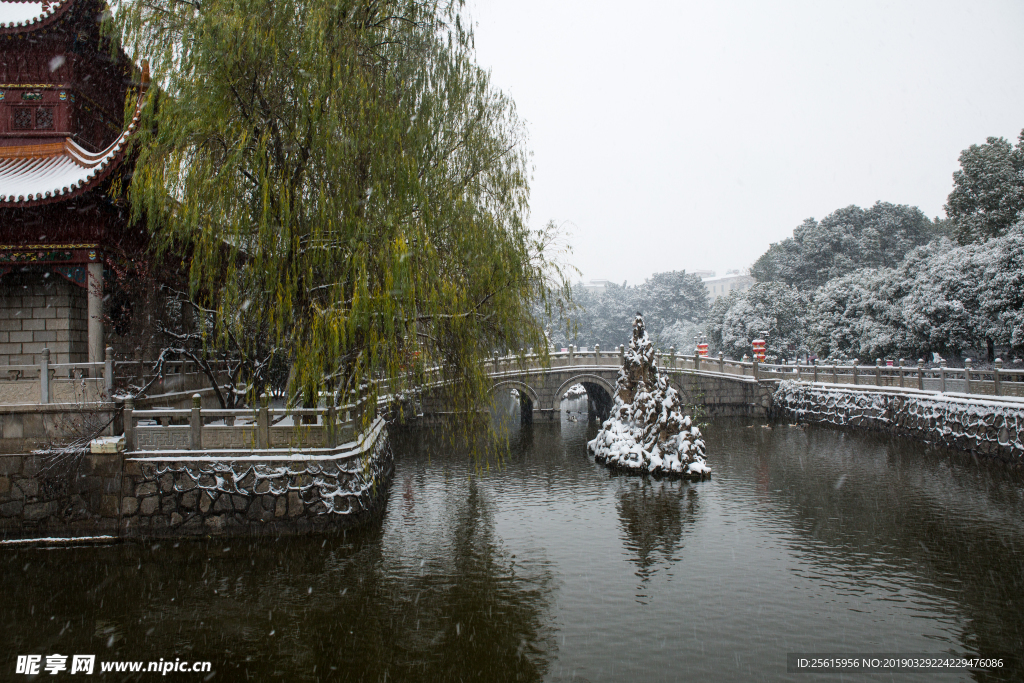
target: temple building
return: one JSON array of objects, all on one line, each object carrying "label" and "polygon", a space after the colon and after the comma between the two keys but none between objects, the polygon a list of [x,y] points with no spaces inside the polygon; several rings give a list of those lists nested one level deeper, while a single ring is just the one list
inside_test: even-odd
[{"label": "temple building", "polygon": [[[104,328],[118,323],[110,302],[117,278],[145,247],[145,231],[130,225],[125,193],[134,164],[126,152],[140,115],[142,98],[148,83],[148,68],[137,69],[121,50],[113,50],[99,28],[106,5],[102,0],[64,0],[60,2],[27,2],[0,0],[0,366],[37,364],[46,348],[53,363],[103,362],[110,335]],[[134,110],[134,117],[125,128],[125,112]]]}]

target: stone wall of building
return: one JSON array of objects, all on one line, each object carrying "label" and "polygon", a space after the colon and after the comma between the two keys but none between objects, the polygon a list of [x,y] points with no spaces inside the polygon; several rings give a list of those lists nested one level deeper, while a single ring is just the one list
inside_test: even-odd
[{"label": "stone wall of building", "polygon": [[40,361],[43,348],[50,348],[50,363],[75,363],[88,361],[87,334],[87,291],[73,284],[52,271],[10,272],[0,278],[0,365],[34,365]]},{"label": "stone wall of building", "polygon": [[1024,401],[951,394],[938,394],[913,390],[876,388],[858,390],[790,381],[779,382],[773,401],[773,409],[780,416],[798,421],[846,426],[917,437],[931,443],[955,449],[995,457],[1015,468],[1024,468]]}]

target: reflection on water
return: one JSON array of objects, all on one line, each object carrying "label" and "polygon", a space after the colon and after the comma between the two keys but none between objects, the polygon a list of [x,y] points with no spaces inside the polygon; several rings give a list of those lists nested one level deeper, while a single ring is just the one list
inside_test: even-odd
[{"label": "reflection on water", "polygon": [[[614,475],[588,457],[584,444],[598,426],[564,412],[586,413],[585,400],[563,408],[561,424],[520,427],[515,407],[496,413],[508,428],[508,450],[497,467],[478,468],[465,450],[423,428],[396,433],[397,473],[386,512],[376,525],[344,536],[168,543],[51,550],[32,548],[0,548],[5,593],[0,605],[0,633],[9,654],[0,661],[0,679],[10,679],[16,654],[95,653],[102,659],[210,659],[218,672],[214,680],[715,681],[839,680],[785,673],[786,652],[889,652],[1003,655],[1024,651],[1024,485],[1000,472],[955,460],[915,444],[816,428],[764,427],[739,420],[717,420],[706,433],[715,479],[691,484]],[[1019,660],[1000,673],[951,671],[861,676],[857,680],[1023,680]]]},{"label": "reflection on water", "polygon": [[671,566],[677,559],[682,549],[682,538],[684,526],[691,526],[699,510],[699,486],[683,481],[659,480],[622,475],[618,475],[622,480],[617,505],[625,548],[635,554],[636,574],[642,583],[647,583],[657,568]]}]

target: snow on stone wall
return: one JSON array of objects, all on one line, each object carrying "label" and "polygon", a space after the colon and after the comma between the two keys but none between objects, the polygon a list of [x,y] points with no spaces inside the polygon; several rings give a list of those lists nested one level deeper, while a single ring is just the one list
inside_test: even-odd
[{"label": "snow on stone wall", "polygon": [[904,435],[924,437],[928,442],[998,457],[1018,466],[1024,464],[1024,402],[1002,401],[944,394],[930,394],[921,392],[856,390],[792,381],[782,381],[774,394],[774,409],[785,416],[807,422],[823,422],[839,426],[858,427]]},{"label": "snow on stone wall", "polygon": [[126,537],[300,533],[346,527],[364,521],[380,509],[394,471],[394,460],[386,427],[374,433],[373,445],[362,453],[283,460],[242,458],[228,459],[207,458],[181,459],[140,458],[126,461],[123,488],[121,534]]}]

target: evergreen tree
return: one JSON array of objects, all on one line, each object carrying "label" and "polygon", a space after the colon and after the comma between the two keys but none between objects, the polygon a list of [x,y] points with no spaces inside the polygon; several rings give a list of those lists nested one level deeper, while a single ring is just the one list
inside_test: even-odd
[{"label": "evergreen tree", "polygon": [[1003,138],[989,137],[985,145],[973,145],[962,152],[959,158],[960,169],[953,174],[954,188],[948,198],[945,210],[952,223],[956,239],[962,245],[1003,235],[1009,227],[1017,221],[1024,206],[1024,131],[1021,131],[1016,148]]},{"label": "evergreen tree", "polygon": [[680,352],[692,353],[692,334],[701,329],[708,310],[708,292],[699,276],[681,271],[654,273],[642,285],[632,286],[609,283],[602,292],[590,292],[580,283],[574,288],[573,301],[579,306],[575,313],[576,326],[565,342],[587,347],[599,344],[606,349],[615,347],[632,334],[632,321],[639,310],[648,322],[647,326],[656,345],[663,350],[674,344]]},{"label": "evergreen tree", "polygon": [[830,280],[864,267],[883,268],[896,266],[909,251],[930,241],[936,235],[936,226],[916,207],[878,202],[868,210],[852,206],[837,210],[820,221],[808,219],[794,230],[793,237],[772,245],[754,264],[750,273],[760,282],[783,282],[808,292]]},{"label": "evergreen tree", "polygon": [[746,292],[732,292],[726,297],[720,297],[713,306],[706,328],[712,350],[723,352],[726,356],[737,359],[750,354],[753,340],[757,338],[766,338],[768,354],[775,358],[792,357],[808,348],[807,320],[808,296],[796,288],[781,282],[756,283]]}]

